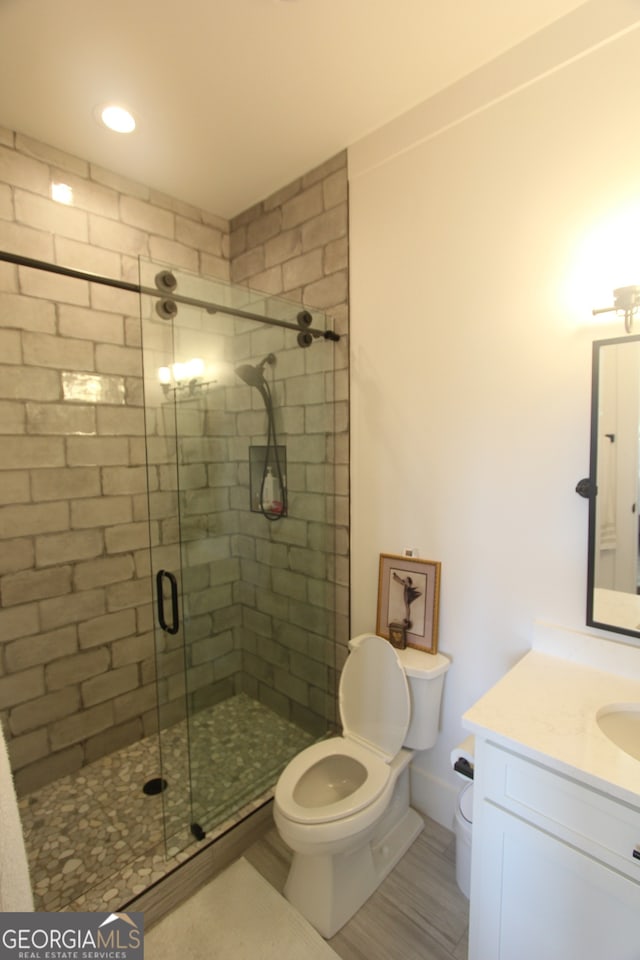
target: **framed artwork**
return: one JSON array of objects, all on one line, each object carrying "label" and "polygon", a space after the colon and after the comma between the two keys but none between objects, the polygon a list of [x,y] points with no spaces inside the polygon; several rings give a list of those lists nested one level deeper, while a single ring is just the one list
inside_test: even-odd
[{"label": "framed artwork", "polygon": [[379,571],[378,602],[376,633],[397,645],[400,628],[404,629],[407,645],[433,654],[437,653],[440,577],[441,562],[381,553]]}]

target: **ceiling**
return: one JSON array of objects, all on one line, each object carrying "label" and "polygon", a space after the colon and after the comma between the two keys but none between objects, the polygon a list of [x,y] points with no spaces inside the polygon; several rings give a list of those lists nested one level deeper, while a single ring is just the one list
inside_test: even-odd
[{"label": "ceiling", "polygon": [[[225,0],[0,0],[0,126],[18,131],[228,219],[582,4],[583,0],[456,0]],[[108,132],[95,121],[95,108],[112,100],[126,104],[139,121],[136,132],[128,136]]]}]

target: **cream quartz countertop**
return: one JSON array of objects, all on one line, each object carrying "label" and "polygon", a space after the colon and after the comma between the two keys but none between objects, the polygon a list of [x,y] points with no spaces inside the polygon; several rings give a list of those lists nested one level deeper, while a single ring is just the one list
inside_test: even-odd
[{"label": "cream quartz countertop", "polygon": [[606,737],[597,724],[596,717],[599,708],[613,703],[640,704],[640,678],[632,678],[537,651],[533,649],[463,715],[463,725],[478,737],[512,749],[527,757],[603,791],[614,797],[640,807],[640,762],[626,754]]}]

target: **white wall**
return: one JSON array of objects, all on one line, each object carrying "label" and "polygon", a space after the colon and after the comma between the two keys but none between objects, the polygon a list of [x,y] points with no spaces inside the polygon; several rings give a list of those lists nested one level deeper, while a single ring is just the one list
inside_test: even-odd
[{"label": "white wall", "polygon": [[[417,759],[415,785],[420,807],[450,827],[457,781],[449,767],[449,751],[464,737],[461,714],[530,647],[536,618],[580,629],[585,621],[587,502],[575,493],[575,483],[589,472],[591,341],[624,333],[621,321],[593,321],[590,308],[610,305],[613,287],[640,282],[640,28],[637,2],[586,3],[576,14],[350,149],[351,360],[352,364],[352,632],[375,629],[378,555],[417,545],[423,557],[442,561],[440,649],[453,660],[445,685],[441,736],[435,748]],[[593,48],[580,55],[579,43]]]}]

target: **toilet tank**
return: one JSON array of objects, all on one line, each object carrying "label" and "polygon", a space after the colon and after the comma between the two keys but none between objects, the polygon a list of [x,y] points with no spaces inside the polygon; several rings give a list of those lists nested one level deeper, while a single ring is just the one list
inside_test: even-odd
[{"label": "toilet tank", "polygon": [[450,665],[449,659],[442,654],[431,654],[421,650],[408,648],[395,650],[407,676],[411,701],[411,715],[409,728],[404,743],[405,747],[419,751],[429,749],[434,745],[438,734],[441,700],[445,674]]}]

